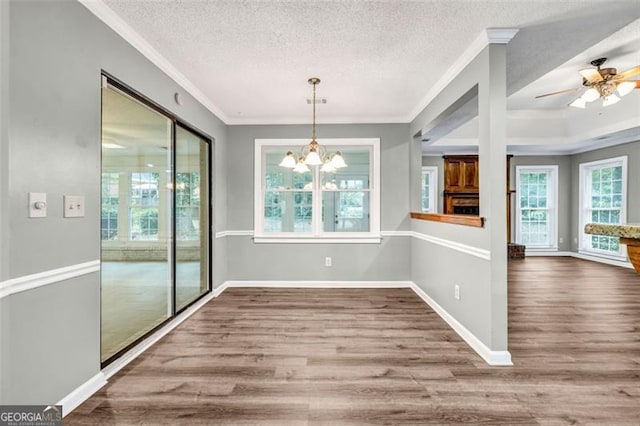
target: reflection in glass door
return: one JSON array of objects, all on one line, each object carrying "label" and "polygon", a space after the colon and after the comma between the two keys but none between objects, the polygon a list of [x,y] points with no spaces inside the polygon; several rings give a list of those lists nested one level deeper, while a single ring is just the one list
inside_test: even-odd
[{"label": "reflection in glass door", "polygon": [[177,125],[176,132],[176,185],[175,190],[176,242],[176,310],[179,311],[208,290],[209,229],[209,211],[208,160],[209,156],[208,143],[197,135]]},{"label": "reflection in glass door", "polygon": [[102,89],[102,252],[101,256],[102,300],[102,361],[110,358],[171,316],[171,217],[172,195],[168,185],[171,180],[171,159],[170,155],[172,124],[169,119],[115,88],[106,87]]},{"label": "reflection in glass door", "polygon": [[209,290],[210,273],[209,268],[210,239],[209,142],[180,125],[161,111],[146,104],[144,100],[131,93],[117,82],[102,88],[102,137],[101,292],[101,363],[106,365]]}]

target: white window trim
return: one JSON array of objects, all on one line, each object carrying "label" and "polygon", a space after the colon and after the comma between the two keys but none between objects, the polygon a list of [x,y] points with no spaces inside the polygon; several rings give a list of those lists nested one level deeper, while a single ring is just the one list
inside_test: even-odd
[{"label": "white window trim", "polygon": [[584,230],[586,223],[584,213],[589,206],[587,205],[588,199],[584,196],[587,192],[587,171],[593,167],[619,163],[622,167],[622,203],[620,211],[620,217],[622,225],[626,223],[627,206],[627,183],[628,179],[627,170],[627,156],[622,156],[611,158],[584,163],[580,163],[579,168],[579,227],[578,252],[583,254],[596,256],[614,260],[623,261],[627,260],[626,252],[621,244],[617,255],[607,252],[592,249],[588,247],[587,239],[590,238],[591,234],[586,234]]},{"label": "white window trim", "polygon": [[[381,191],[380,168],[380,138],[333,138],[331,139],[318,139],[319,144],[327,147],[336,146],[365,146],[372,147],[372,155],[370,163],[370,199],[370,228],[370,232],[331,232],[315,234],[290,232],[270,233],[263,232],[264,226],[264,183],[263,174],[264,160],[263,153],[264,147],[283,146],[303,146],[309,143],[309,139],[255,139],[254,162],[254,243],[380,243],[381,239],[380,228],[380,195]],[[321,212],[321,195],[317,195],[313,203],[313,213]],[[315,213],[313,217],[314,225],[313,229],[320,230],[321,216]],[[314,181],[319,187],[318,172],[316,167],[311,173],[316,173]]]},{"label": "white window trim", "polygon": [[[423,212],[428,213],[437,213],[438,209],[438,166],[423,166],[422,169],[421,177],[427,172],[430,176],[429,193],[428,195],[430,208],[427,210],[420,210]],[[421,180],[421,197],[422,195],[422,178]],[[422,201],[421,204],[421,209],[422,209]]]},{"label": "white window trim", "polygon": [[[521,172],[549,172],[551,184],[547,186],[548,190],[547,208],[549,212],[549,220],[551,221],[549,238],[551,243],[550,245],[527,245],[527,251],[558,251],[558,165],[523,165],[521,166],[516,166],[516,186],[517,190],[516,197],[516,221],[515,226],[516,242],[521,244],[521,212],[520,199],[518,193],[520,189]],[[551,195],[548,191],[552,191]]]}]

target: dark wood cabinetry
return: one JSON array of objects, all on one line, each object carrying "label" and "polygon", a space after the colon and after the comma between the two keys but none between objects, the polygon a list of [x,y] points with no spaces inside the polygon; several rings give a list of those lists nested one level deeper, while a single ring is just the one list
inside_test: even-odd
[{"label": "dark wood cabinetry", "polygon": [[458,214],[479,215],[479,163],[477,155],[468,155],[466,156],[444,156],[444,214]]}]

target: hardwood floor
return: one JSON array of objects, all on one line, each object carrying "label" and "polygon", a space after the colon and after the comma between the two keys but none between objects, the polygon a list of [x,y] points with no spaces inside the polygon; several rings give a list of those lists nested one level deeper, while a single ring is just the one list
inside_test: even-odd
[{"label": "hardwood floor", "polygon": [[529,258],[509,264],[510,348],[515,365],[511,367],[488,367],[411,289],[228,289],[111,379],[104,388],[65,418],[65,425],[84,424],[402,424],[575,424],[640,425],[640,278],[634,271],[570,258]]}]

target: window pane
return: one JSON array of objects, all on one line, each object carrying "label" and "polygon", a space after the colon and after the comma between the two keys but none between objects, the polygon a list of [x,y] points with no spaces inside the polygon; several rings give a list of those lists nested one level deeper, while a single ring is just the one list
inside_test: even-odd
[{"label": "window pane", "polygon": [[312,194],[310,191],[300,192],[288,191],[276,192],[270,191],[265,193],[264,208],[264,232],[311,232],[312,222]]},{"label": "window pane", "polygon": [[119,173],[102,173],[101,210],[101,240],[118,240],[118,220],[119,198]]},{"label": "window pane", "polygon": [[365,191],[323,191],[323,220],[324,224],[323,229],[326,232],[369,232],[369,192]]},{"label": "window pane", "polygon": [[131,173],[130,208],[130,240],[158,240],[158,216],[159,188],[158,184],[159,178],[159,174],[154,172],[145,172],[141,173]]}]

